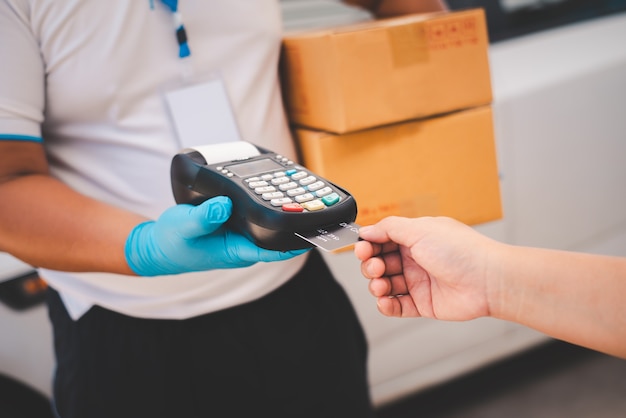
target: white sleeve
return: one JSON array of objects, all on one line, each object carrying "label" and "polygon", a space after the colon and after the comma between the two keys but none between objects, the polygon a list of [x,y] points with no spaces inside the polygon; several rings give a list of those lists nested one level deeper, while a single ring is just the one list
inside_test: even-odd
[{"label": "white sleeve", "polygon": [[0,140],[13,138],[36,139],[41,138],[41,124],[44,118],[45,88],[45,73],[43,60],[39,48],[39,41],[36,37],[30,23],[29,12],[30,2],[26,0],[0,0]]}]

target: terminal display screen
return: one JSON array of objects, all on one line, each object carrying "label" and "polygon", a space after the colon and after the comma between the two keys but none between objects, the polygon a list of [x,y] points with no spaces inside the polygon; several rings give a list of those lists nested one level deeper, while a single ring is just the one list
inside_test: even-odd
[{"label": "terminal display screen", "polygon": [[268,172],[279,169],[284,169],[284,167],[271,159],[267,158],[268,159],[261,159],[230,165],[225,167],[236,175],[240,177],[245,177],[257,174]]}]

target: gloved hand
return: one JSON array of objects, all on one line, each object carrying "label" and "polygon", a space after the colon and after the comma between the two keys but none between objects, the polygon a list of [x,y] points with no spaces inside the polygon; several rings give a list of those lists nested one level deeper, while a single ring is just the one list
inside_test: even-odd
[{"label": "gloved hand", "polygon": [[221,226],[231,217],[232,203],[228,197],[220,196],[208,200],[197,206],[182,204],[169,208],[155,221],[147,221],[136,226],[128,236],[125,247],[125,255],[129,266],[137,274],[141,276],[165,275],[207,270],[246,267],[261,261],[267,262],[285,260],[306,252],[306,249],[284,252],[262,249],[243,236]]}]

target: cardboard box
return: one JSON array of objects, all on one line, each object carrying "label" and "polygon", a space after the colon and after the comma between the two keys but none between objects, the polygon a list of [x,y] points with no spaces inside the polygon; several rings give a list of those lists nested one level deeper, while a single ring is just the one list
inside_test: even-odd
[{"label": "cardboard box", "polygon": [[299,128],[294,130],[303,163],[306,167],[349,191],[356,199],[358,210],[356,222],[361,225],[372,224],[387,216],[394,215],[410,217],[427,216],[449,216],[471,225],[502,218],[499,182],[494,139],[492,110],[489,105],[437,117],[402,123],[346,134],[336,134]]},{"label": "cardboard box", "polygon": [[488,57],[488,38],[484,12],[479,8],[465,11],[412,15],[284,36],[281,64],[281,80],[287,113],[292,124],[337,133],[343,133],[396,122],[430,116],[491,103],[492,97]]}]

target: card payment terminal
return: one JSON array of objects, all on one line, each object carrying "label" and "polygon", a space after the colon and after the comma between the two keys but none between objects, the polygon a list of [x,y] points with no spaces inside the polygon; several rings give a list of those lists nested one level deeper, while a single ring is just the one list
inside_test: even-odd
[{"label": "card payment terminal", "polygon": [[231,143],[217,144],[185,149],[174,156],[171,165],[171,180],[174,197],[177,203],[198,204],[210,198],[221,195],[229,196],[233,203],[233,213],[226,226],[242,234],[262,248],[284,251],[312,247],[311,243],[296,235],[354,221],[357,214],[356,202],[349,192],[288,159],[271,151],[257,147],[248,142],[237,141]]}]

